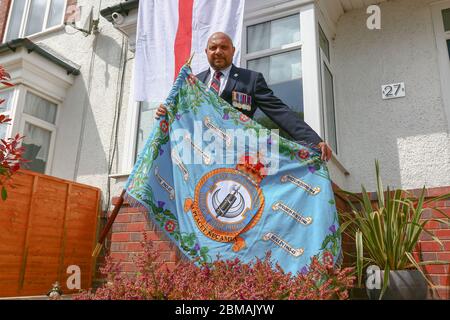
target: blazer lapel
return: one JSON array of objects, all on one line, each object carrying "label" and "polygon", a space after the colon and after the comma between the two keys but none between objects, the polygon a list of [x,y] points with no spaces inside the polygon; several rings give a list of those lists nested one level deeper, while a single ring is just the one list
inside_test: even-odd
[{"label": "blazer lapel", "polygon": [[232,92],[236,84],[237,80],[239,76],[239,72],[237,68],[233,65],[232,64],[232,69],[231,67],[230,72],[227,83],[221,95],[222,98],[227,101],[231,101],[231,98]]},{"label": "blazer lapel", "polygon": [[205,84],[206,84],[206,81],[210,73],[210,69],[208,67],[208,69],[198,74],[197,77],[199,80]]}]

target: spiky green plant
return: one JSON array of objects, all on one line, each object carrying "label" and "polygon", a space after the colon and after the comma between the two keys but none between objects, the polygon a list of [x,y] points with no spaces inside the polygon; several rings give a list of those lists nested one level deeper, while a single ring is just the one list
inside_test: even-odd
[{"label": "spiky green plant", "polygon": [[369,194],[363,185],[361,196],[347,191],[341,191],[345,196],[351,212],[341,212],[342,221],[341,231],[356,243],[356,270],[358,277],[358,283],[361,288],[363,269],[369,265],[376,265],[384,271],[383,285],[380,296],[380,300],[389,285],[389,271],[415,269],[419,270],[429,284],[432,285],[423,272],[420,266],[432,264],[445,264],[449,262],[439,260],[418,262],[413,258],[413,252],[416,248],[422,232],[429,234],[433,240],[443,246],[442,242],[426,228],[427,223],[434,221],[449,225],[448,216],[441,210],[435,207],[428,208],[442,214],[447,220],[436,218],[423,218],[426,204],[444,199],[450,198],[450,194],[446,194],[425,200],[425,187],[423,188],[419,197],[412,197],[409,192],[399,189],[391,191],[389,187],[384,191],[380,173],[379,161],[375,160],[377,191],[376,189],[377,200],[374,204],[371,202]]}]

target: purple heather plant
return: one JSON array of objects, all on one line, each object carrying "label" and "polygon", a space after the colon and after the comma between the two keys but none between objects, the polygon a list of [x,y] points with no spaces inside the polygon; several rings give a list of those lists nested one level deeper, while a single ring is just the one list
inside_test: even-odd
[{"label": "purple heather plant", "polygon": [[101,287],[94,290],[85,291],[74,296],[74,300],[148,300],[194,300],[295,300],[348,299],[350,289],[354,284],[353,268],[336,269],[329,254],[324,254],[322,258],[313,257],[309,268],[304,268],[296,275],[284,272],[279,265],[271,263],[271,255],[269,251],[264,259],[258,259],[251,263],[244,263],[238,259],[221,261],[220,257],[210,265],[198,266],[191,261],[181,261],[171,270],[162,260],[160,254],[144,234],[143,250],[138,256],[135,262],[139,272],[130,276],[120,272],[120,265],[108,257],[105,265],[100,271],[105,275],[106,283]]}]

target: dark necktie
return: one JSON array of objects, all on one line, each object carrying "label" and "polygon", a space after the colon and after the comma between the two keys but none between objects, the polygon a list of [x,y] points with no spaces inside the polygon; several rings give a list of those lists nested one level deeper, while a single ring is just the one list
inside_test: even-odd
[{"label": "dark necktie", "polygon": [[222,75],[222,72],[218,71],[217,70],[214,74],[211,84],[211,89],[218,95],[219,95],[220,89],[220,79]]}]

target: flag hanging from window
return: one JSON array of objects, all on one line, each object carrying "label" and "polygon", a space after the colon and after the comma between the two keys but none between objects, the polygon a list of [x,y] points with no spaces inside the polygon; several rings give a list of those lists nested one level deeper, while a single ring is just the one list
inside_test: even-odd
[{"label": "flag hanging from window", "polygon": [[222,259],[239,259],[245,263],[257,258],[263,259],[269,250],[274,260],[287,272],[306,272],[312,257],[324,255],[337,259],[340,255],[340,240],[334,195],[326,164],[321,161],[317,150],[284,139],[266,129],[234,108],[208,88],[193,75],[191,70],[186,64],[182,69],[165,103],[168,107],[167,116],[160,119],[146,142],[125,188],[127,200],[131,205],[145,208],[149,217],[178,247],[187,258],[200,263],[212,263],[219,254]]},{"label": "flag hanging from window", "polygon": [[218,31],[224,32],[230,36],[236,49],[233,62],[236,66],[240,66],[242,25],[245,0],[222,1],[216,0],[148,0],[139,2],[134,84],[135,101],[162,102],[166,98],[165,94],[169,91],[180,69],[190,56],[195,52],[195,57],[191,64],[193,70],[195,74],[207,69],[208,67],[205,50],[209,36]]}]

